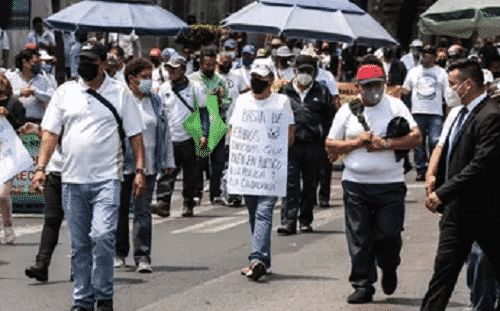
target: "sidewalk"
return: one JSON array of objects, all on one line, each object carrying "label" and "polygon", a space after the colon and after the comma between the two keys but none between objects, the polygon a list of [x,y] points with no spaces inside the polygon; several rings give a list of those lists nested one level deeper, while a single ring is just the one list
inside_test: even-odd
[{"label": "sidewalk", "polygon": [[[426,291],[431,277],[437,244],[439,216],[429,213],[423,206],[423,188],[412,188],[412,195],[407,197],[405,230],[403,237],[402,263],[398,270],[399,285],[395,293],[390,296],[384,295],[380,285],[380,270],[373,304],[352,305],[346,304],[346,298],[353,290],[348,281],[350,269],[350,261],[344,232],[343,217],[321,228],[328,231],[324,238],[297,251],[273,256],[273,275],[263,277],[258,283],[245,279],[238,270],[181,293],[161,300],[142,309],[150,311],[171,310],[286,310],[358,310],[362,311],[375,310],[419,310],[422,299]],[[469,293],[464,280],[463,271],[447,309],[448,310],[462,310],[467,307]],[[300,235],[289,237],[276,237],[273,233],[273,240],[282,239],[293,246],[293,239],[300,239]]]}]

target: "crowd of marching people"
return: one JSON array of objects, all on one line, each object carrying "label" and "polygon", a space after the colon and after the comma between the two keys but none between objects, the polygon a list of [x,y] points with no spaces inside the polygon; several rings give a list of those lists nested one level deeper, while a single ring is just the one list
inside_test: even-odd
[{"label": "crowd of marching people", "polygon": [[[4,31],[0,41],[4,68],[0,69],[0,112],[20,135],[36,134],[42,139],[32,183],[37,191],[44,194],[44,224],[35,264],[25,269],[26,276],[43,282],[48,280],[49,269],[63,219],[67,219],[71,243],[74,310],[113,310],[113,269],[124,267],[130,251],[129,213],[131,201],[134,206],[132,253],[138,273],[151,273],[152,215],[170,217],[174,184],[182,170],[182,217],[193,217],[205,191],[211,204],[235,207],[245,204],[249,212],[252,246],[248,265],[241,274],[256,281],[271,271],[271,237],[273,212],[279,197],[230,193],[227,178],[231,136],[246,110],[279,109],[288,128],[288,153],[286,193],[282,203],[280,235],[313,232],[313,207],[329,207],[333,163],[342,157],[342,182],[347,242],[351,261],[350,282],[355,291],[346,299],[350,303],[372,302],[378,266],[382,271],[381,287],[388,296],[396,291],[405,215],[405,174],[413,168],[408,155],[412,148],[417,181],[425,182],[427,209],[443,214],[434,274],[421,310],[444,310],[464,261],[468,261],[467,282],[471,292],[472,310],[495,310],[499,287],[498,246],[490,240],[500,220],[494,205],[498,204],[500,187],[495,176],[500,136],[500,112],[495,104],[500,104],[500,38],[479,39],[470,50],[458,42],[443,40],[433,46],[414,39],[407,54],[399,46],[380,48],[287,38],[270,38],[261,46],[248,45],[244,34],[221,32],[208,44],[196,47],[179,40],[176,47],[155,47],[143,58],[137,35],[75,33],[64,47],[66,82],[56,82],[55,38],[36,17],[24,49],[15,56],[15,67],[6,69],[9,41]],[[0,207],[6,244],[13,244],[11,180],[0,185]],[[351,82],[360,94],[345,101],[340,97],[337,82]],[[208,143],[219,117],[230,129],[214,144]],[[199,111],[200,135],[195,137],[187,131],[186,120]],[[216,119],[209,104],[212,98],[218,106]],[[463,194],[473,192],[476,202]]]}]

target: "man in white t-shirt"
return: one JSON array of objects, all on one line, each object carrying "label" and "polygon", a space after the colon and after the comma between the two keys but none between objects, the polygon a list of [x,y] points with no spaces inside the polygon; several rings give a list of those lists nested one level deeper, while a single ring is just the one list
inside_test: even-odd
[{"label": "man in white t-shirt", "polygon": [[[234,111],[229,122],[230,128],[229,135],[231,138],[232,130],[237,128],[243,117],[244,110],[257,111],[261,111],[267,109],[279,109],[284,111],[284,116],[288,125],[288,137],[289,147],[293,145],[295,129],[293,112],[288,97],[284,95],[272,93],[271,88],[274,78],[270,65],[257,63],[252,66],[251,73],[251,78],[252,92],[246,93],[239,96],[234,108]],[[271,266],[271,252],[270,247],[271,243],[272,221],[275,205],[277,200],[277,196],[253,195],[245,195],[245,202],[249,212],[252,240],[252,251],[249,257],[250,261],[250,266],[243,269],[242,274],[256,281],[263,275],[267,273]]]},{"label": "man in white t-shirt", "polygon": [[55,38],[54,34],[50,31],[45,29],[43,23],[43,19],[40,17],[36,17],[32,19],[32,23],[34,30],[29,33],[23,42],[25,46],[30,43],[36,44],[36,48],[43,49],[49,52],[54,49],[56,45]]},{"label": "man in white t-shirt", "polygon": [[[406,93],[412,92],[411,105],[411,112],[423,136],[423,144],[414,149],[414,159],[417,170],[417,181],[424,181],[427,168],[428,157],[430,156],[438,141],[443,127],[443,100],[448,84],[448,76],[445,70],[435,64],[436,56],[436,48],[427,44],[422,50],[420,65],[410,70],[403,85],[404,91]],[[429,139],[426,145],[426,138]]]},{"label": "man in white t-shirt", "polygon": [[[340,155],[344,155],[343,162],[345,167],[342,178],[344,197],[346,232],[351,262],[351,272],[349,280],[356,291],[347,298],[347,303],[366,303],[372,301],[375,290],[373,286],[377,279],[376,263],[382,270],[382,289],[388,295],[392,294],[397,286],[397,275],[396,270],[401,261],[400,254],[402,246],[401,231],[403,231],[406,188],[404,181],[403,159],[396,161],[395,150],[407,150],[412,149],[421,143],[421,135],[416,122],[402,101],[384,94],[386,78],[381,62],[374,56],[366,56],[360,64],[357,75],[358,87],[361,94],[353,103],[343,105],[336,114],[326,142],[326,148],[331,161]],[[385,138],[389,122],[396,116],[404,117],[408,122],[411,130],[409,134],[398,138]],[[352,107],[358,107],[362,112],[362,118],[354,115]]]},{"label": "man in white t-shirt", "polygon": [[405,55],[401,58],[401,61],[405,64],[407,71],[411,71],[410,70],[418,65],[418,63],[420,55],[420,49],[422,48],[423,44],[421,40],[416,39],[411,43],[410,48],[410,53],[409,53]]},{"label": "man in white t-shirt", "polygon": [[[196,194],[196,187],[201,177],[200,163],[195,151],[198,145],[203,150],[207,148],[209,131],[209,118],[208,111],[206,107],[206,97],[203,86],[198,82],[190,80],[186,76],[186,60],[183,56],[177,55],[169,59],[165,67],[169,73],[169,80],[160,87],[159,94],[165,104],[174,150],[174,158],[177,169],[171,174],[166,174],[164,178],[171,186],[172,190],[181,167],[183,170],[183,190],[182,194],[184,199],[182,217],[192,217],[195,204],[194,198]],[[203,134],[199,141],[195,142],[193,138],[189,135],[183,125],[183,123],[190,114],[197,109],[199,108]],[[172,193],[168,193],[163,197],[158,197],[159,205],[170,206]]]},{"label": "man in white t-shirt", "polygon": [[[133,192],[136,197],[142,197],[146,191],[145,170],[145,149],[142,134],[144,127],[133,94],[123,85],[105,74],[106,51],[102,43],[88,42],[81,48],[79,68],[79,80],[66,83],[57,89],[49,104],[42,123],[43,133],[41,146],[33,183],[38,191],[42,191],[45,178],[45,167],[51,158],[60,136],[63,161],[62,172],[62,204],[70,232],[72,253],[72,273],[74,280],[73,296],[75,303],[73,310],[93,310],[96,300],[98,310],[113,310],[113,261],[120,200],[120,182],[123,177],[123,136],[129,137],[137,172],[133,184]],[[109,108],[103,103],[106,99],[109,103]],[[121,119],[121,126],[116,117]]]}]

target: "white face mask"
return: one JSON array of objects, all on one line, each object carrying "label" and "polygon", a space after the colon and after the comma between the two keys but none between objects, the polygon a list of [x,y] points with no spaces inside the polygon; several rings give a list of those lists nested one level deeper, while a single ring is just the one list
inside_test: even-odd
[{"label": "white face mask", "polygon": [[447,87],[444,94],[445,100],[448,106],[451,108],[459,106],[462,104],[461,100],[462,96],[459,95],[457,91],[466,81],[463,82],[463,83],[458,86],[457,90],[453,90],[451,87]]},{"label": "white face mask", "polygon": [[150,79],[141,79],[138,87],[140,92],[146,95],[150,94],[152,89],[152,80]]},{"label": "white face mask", "polygon": [[309,74],[303,73],[299,73],[301,74],[297,74],[296,79],[300,85],[305,86],[309,86],[313,81],[313,77]]},{"label": "white face mask", "polygon": [[291,67],[286,69],[281,69],[277,68],[277,71],[279,78],[283,78],[288,80],[290,81],[293,79],[294,75],[293,69]]}]

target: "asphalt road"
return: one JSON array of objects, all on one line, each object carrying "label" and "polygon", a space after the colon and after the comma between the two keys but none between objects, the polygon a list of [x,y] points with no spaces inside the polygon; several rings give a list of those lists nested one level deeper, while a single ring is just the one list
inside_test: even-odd
[{"label": "asphalt road", "polygon": [[[223,206],[212,206],[207,201],[206,194],[201,206],[195,208],[195,218],[181,218],[180,182],[174,196],[173,216],[166,219],[154,218],[152,255],[153,274],[140,274],[134,271],[132,255],[127,258],[128,268],[115,270],[115,310],[123,311],[130,310],[418,310],[431,276],[438,235],[438,216],[427,212],[423,206],[424,196],[423,183],[415,183],[415,172],[407,174],[408,188],[402,264],[399,269],[399,287],[395,294],[387,298],[376,283],[375,303],[363,305],[348,305],[344,300],[353,291],[348,281],[350,265],[344,231],[344,221],[340,183],[340,172],[335,172],[332,184],[331,208],[315,208],[314,232],[285,237],[276,235],[274,229],[272,238],[273,274],[256,283],[240,275],[240,269],[248,264],[247,257],[251,249],[247,208],[231,208]],[[18,238],[13,246],[5,245],[3,238],[0,247],[0,310],[69,310],[72,305],[72,284],[69,280],[70,274],[70,255],[69,236],[65,222],[61,231],[60,240],[52,260],[48,283],[40,283],[24,276],[24,269],[33,263],[38,249],[43,218],[30,216],[16,215],[13,221]],[[468,293],[462,273],[448,310],[463,310],[468,304]],[[279,225],[280,200],[274,213],[274,228]]]}]

